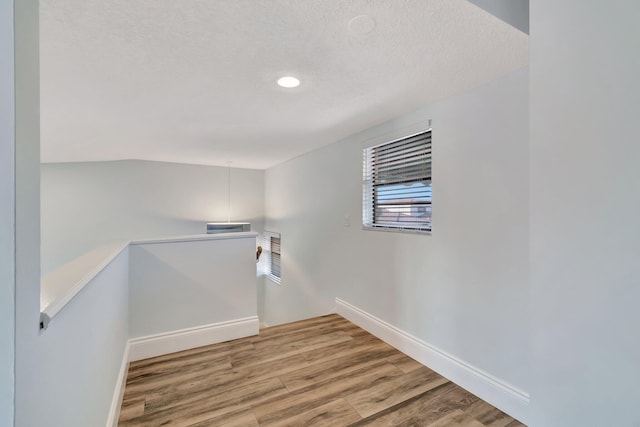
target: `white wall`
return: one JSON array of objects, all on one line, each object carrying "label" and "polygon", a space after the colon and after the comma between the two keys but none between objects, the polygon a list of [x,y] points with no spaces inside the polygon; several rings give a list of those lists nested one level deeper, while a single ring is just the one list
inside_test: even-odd
[{"label": "white wall", "polygon": [[534,367],[531,401],[534,426],[640,426],[640,412],[636,409],[640,396],[640,312],[637,305],[640,300],[640,191],[640,145],[638,141],[638,123],[640,99],[640,26],[640,3],[632,0],[615,0],[606,2],[562,1],[543,0],[531,2],[530,124],[531,262],[531,321]]},{"label": "white wall", "polygon": [[39,354],[38,350],[40,269],[39,186],[39,50],[38,20],[39,16],[39,4],[37,0],[14,1],[15,60],[15,175],[16,193],[15,210],[16,226],[15,230],[16,244],[15,278],[16,282],[15,308],[16,318],[15,363],[15,426],[29,426],[25,419],[34,409],[31,393],[40,386],[39,378],[33,376],[33,372],[37,370]]},{"label": "white wall", "polygon": [[0,426],[4,427],[13,426],[14,410],[15,313],[15,160],[14,156],[15,138],[14,69],[14,41],[13,0],[0,0],[0,7],[0,340],[1,344],[0,349]]},{"label": "white wall", "polygon": [[[207,221],[228,221],[228,168],[131,160],[107,162],[42,164],[41,222],[42,226],[42,265],[44,274],[92,249],[114,240],[144,238],[205,233]],[[251,222],[253,231],[262,231],[264,212],[264,171],[231,168],[231,220]]]},{"label": "white wall", "polygon": [[[529,388],[527,319],[528,259],[528,71],[520,70],[506,77],[353,136],[341,142],[307,154],[270,169],[266,172],[266,228],[282,233],[282,286],[265,281],[265,319],[268,324],[276,324],[327,313],[332,310],[336,296],[389,323],[520,389]],[[433,234],[429,236],[361,230],[362,166],[362,148],[406,134],[425,125],[427,119],[433,119]],[[344,215],[350,216],[351,227],[343,227]]]},{"label": "white wall", "polygon": [[255,236],[201,241],[163,242],[131,245],[129,337],[134,338],[223,322],[257,315],[257,295],[255,265]]},{"label": "white wall", "polygon": [[128,337],[128,276],[129,260],[128,249],[124,249],[111,263],[86,285],[84,289],[52,320],[47,329],[41,332],[31,349],[29,377],[19,378],[21,386],[29,388],[22,397],[22,412],[18,413],[17,426],[50,426],[71,427],[104,426],[108,416]]},{"label": "white wall", "polygon": [[[38,29],[39,3],[35,0],[14,1],[15,13],[15,181],[15,264],[9,268],[15,267],[15,421],[11,424],[11,406],[6,412],[0,412],[1,425],[22,427],[45,426],[85,427],[103,424],[108,412],[126,340],[126,288],[127,270],[114,277],[103,275],[101,285],[88,287],[77,297],[78,305],[65,309],[45,333],[40,333],[40,170],[39,147],[39,68]],[[0,197],[6,198],[12,182],[6,175],[11,172],[3,167],[0,173]],[[1,77],[0,86],[5,90],[5,78]],[[6,349],[3,331],[2,352]],[[1,149],[6,149],[3,133]],[[2,360],[3,377],[7,366]],[[3,119],[5,103],[1,104]],[[8,260],[0,260],[3,267]],[[0,47],[6,41],[0,38]]]}]

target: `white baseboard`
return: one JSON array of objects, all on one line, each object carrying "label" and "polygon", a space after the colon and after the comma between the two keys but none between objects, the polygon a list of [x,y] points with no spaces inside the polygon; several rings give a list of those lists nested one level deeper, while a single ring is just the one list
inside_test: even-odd
[{"label": "white baseboard", "polygon": [[117,427],[125,388],[129,364],[129,358],[130,346],[127,341],[125,348],[117,381],[115,387],[108,418],[106,426],[109,427]]},{"label": "white baseboard", "polygon": [[336,312],[357,325],[426,366],[513,417],[526,424],[528,423],[529,401],[528,394],[453,356],[405,332],[366,312],[336,297]]},{"label": "white baseboard", "polygon": [[129,340],[130,347],[129,360],[134,361],[217,343],[259,334],[259,321],[257,316],[245,318],[175,331],[142,337]]}]

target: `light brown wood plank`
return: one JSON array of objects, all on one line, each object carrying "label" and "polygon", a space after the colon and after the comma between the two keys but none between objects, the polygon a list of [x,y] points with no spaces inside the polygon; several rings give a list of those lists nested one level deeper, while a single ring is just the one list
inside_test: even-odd
[{"label": "light brown wood plank", "polygon": [[[247,409],[254,404],[258,404],[262,401],[287,393],[286,389],[278,378],[272,378],[229,390],[225,389],[214,388],[205,393],[199,393],[184,397],[179,400],[175,400],[169,397],[164,400],[160,400],[145,406],[145,414],[135,420],[143,425],[152,425],[175,424],[182,422],[186,419],[193,424],[217,417],[243,409]],[[136,425],[126,420],[122,425]]]},{"label": "light brown wood plank", "polygon": [[188,416],[170,423],[172,427],[260,427],[253,413],[250,409],[242,409],[236,411],[213,417],[208,417],[205,415],[200,415],[193,418]]},{"label": "light brown wood plank", "polygon": [[125,390],[125,398],[140,396],[151,390],[158,389],[169,386],[173,384],[180,383],[205,376],[214,376],[221,373],[231,371],[232,367],[228,357],[216,359],[197,365],[186,365],[183,371],[171,370],[164,372],[159,366],[156,372],[151,372],[142,377],[139,377],[127,382]]},{"label": "light brown wood plank", "polygon": [[388,381],[362,390],[351,394],[346,399],[356,410],[363,418],[367,417],[403,401],[449,382],[444,378],[430,369],[423,367],[422,369],[418,369],[413,372],[399,376]]},{"label": "light brown wood plank", "polygon": [[174,376],[189,372],[196,371],[200,369],[214,367],[231,367],[230,359],[228,355],[226,356],[214,357],[210,355],[208,357],[205,355],[197,359],[179,364],[172,363],[152,365],[136,371],[133,371],[131,376],[127,378],[127,384],[135,384],[141,382],[146,382],[152,378]]},{"label": "light brown wood plank", "polygon": [[231,369],[225,372],[220,372],[215,375],[209,376],[202,376],[184,381],[176,381],[172,384],[163,388],[146,394],[148,405],[150,407],[154,407],[158,401],[162,402],[168,399],[180,400],[190,396],[202,393],[209,393],[213,389],[235,388],[250,384],[303,368],[308,366],[308,362],[300,355],[293,355],[284,358],[266,362],[261,364],[253,365],[237,369]]},{"label": "light brown wood plank", "polygon": [[359,426],[378,427],[404,425],[425,426],[440,419],[445,415],[457,409],[466,409],[479,398],[450,382],[441,386],[406,400],[371,416],[354,425],[354,427]]},{"label": "light brown wood plank", "polygon": [[363,352],[352,351],[351,354],[319,363],[314,364],[280,376],[281,379],[289,391],[299,390],[317,383],[326,381],[339,376],[370,366],[380,364],[380,362],[398,353],[392,348],[381,350],[368,348]]},{"label": "light brown wood plank", "polygon": [[378,365],[370,366],[348,373],[297,391],[291,392],[282,398],[272,399],[254,407],[254,412],[260,424],[273,423],[313,409],[336,399],[345,397],[353,393],[367,388],[371,385],[385,382],[403,374],[396,367],[384,362]]},{"label": "light brown wood plank", "polygon": [[147,359],[131,362],[129,368],[130,378],[134,378],[147,372],[156,370],[159,365],[164,370],[180,369],[184,366],[199,363],[213,359],[222,357],[240,351],[253,349],[253,343],[246,338],[225,342],[209,346],[201,347]]},{"label": "light brown wood plank", "polygon": [[237,386],[227,387],[210,386],[204,390],[190,390],[176,398],[172,394],[154,395],[148,395],[146,400],[145,409],[145,413],[161,413],[174,408],[183,409],[190,405],[194,407],[209,405],[213,402],[210,408],[223,408],[222,402],[231,402],[235,404],[240,404],[246,402],[256,403],[256,398],[264,399],[267,394],[271,393],[275,396],[286,394],[286,389],[280,380],[276,377]]},{"label": "light brown wood plank", "polygon": [[289,333],[296,333],[303,330],[310,331],[314,330],[314,328],[321,328],[336,323],[345,324],[350,322],[344,318],[336,314],[331,314],[327,315],[293,322],[269,327],[261,329],[257,338],[262,339],[270,337],[274,335],[285,335]]},{"label": "light brown wood plank", "polygon": [[460,410],[455,410],[438,420],[430,424],[426,427],[485,427],[484,425],[471,417],[467,414]]},{"label": "light brown wood plank", "polygon": [[341,357],[348,356],[355,351],[367,349],[376,349],[383,350],[394,349],[392,347],[368,333],[368,336],[359,338],[355,338],[351,341],[347,341],[316,349],[312,351],[306,351],[302,353],[306,360],[313,364],[339,358]]},{"label": "light brown wood plank", "polygon": [[316,323],[306,326],[275,333],[268,328],[260,331],[260,335],[252,340],[257,348],[264,348],[270,346],[278,345],[283,342],[291,342],[306,338],[310,336],[324,335],[330,333],[340,331],[347,333],[357,333],[360,329],[355,325],[341,318],[337,317],[327,322]]},{"label": "light brown wood plank", "polygon": [[[347,328],[341,327],[316,332],[310,335],[306,333],[296,334],[290,334],[286,336],[278,336],[270,339],[257,341],[253,343],[256,351],[260,352],[264,352],[277,349],[281,352],[285,348],[289,351],[296,351],[302,349],[312,349],[310,346],[326,341],[330,341],[334,343],[349,341],[353,339],[349,334]],[[339,337],[339,341],[334,340]],[[321,347],[327,346],[323,344]]]},{"label": "light brown wood plank", "polygon": [[138,397],[134,399],[124,400],[120,411],[120,420],[129,420],[140,416],[144,414],[145,402],[145,397]]},{"label": "light brown wood plank", "polygon": [[262,426],[277,427],[294,426],[316,427],[323,426],[346,426],[361,419],[357,412],[343,399],[338,399],[286,419],[270,423],[266,422],[259,425]]},{"label": "light brown wood plank", "polygon": [[491,405],[479,399],[466,411],[471,416],[487,427],[519,427],[524,425]]},{"label": "light brown wood plank", "polygon": [[392,363],[404,372],[408,373],[421,368],[425,366],[410,357],[396,351],[396,355],[389,361]]},{"label": "light brown wood plank", "polygon": [[341,332],[335,332],[327,334],[314,336],[283,344],[277,347],[258,350],[259,349],[243,352],[239,352],[230,356],[232,365],[235,368],[265,362],[291,355],[314,350],[333,345],[338,343],[352,341],[353,339],[348,334]]}]

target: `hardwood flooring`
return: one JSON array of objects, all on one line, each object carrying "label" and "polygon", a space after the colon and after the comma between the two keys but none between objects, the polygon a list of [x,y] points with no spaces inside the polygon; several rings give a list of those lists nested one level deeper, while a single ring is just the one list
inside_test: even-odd
[{"label": "hardwood flooring", "polygon": [[119,422],[119,426],[259,426],[332,426],[518,427],[524,425],[405,355],[338,315],[329,315],[298,322],[262,329],[259,335],[135,362],[130,364]]}]

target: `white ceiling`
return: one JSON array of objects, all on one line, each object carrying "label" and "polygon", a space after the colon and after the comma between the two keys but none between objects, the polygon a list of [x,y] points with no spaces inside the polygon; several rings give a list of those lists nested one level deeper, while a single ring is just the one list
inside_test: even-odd
[{"label": "white ceiling", "polygon": [[[464,0],[41,0],[41,156],[43,162],[138,159],[219,165],[232,161],[234,167],[266,168],[432,102],[502,76],[528,63],[528,36]],[[363,35],[349,29],[349,20],[364,13],[375,20],[374,30]],[[283,89],[274,84],[279,76],[296,75],[303,83],[296,89]],[[359,29],[371,22],[361,19]]]}]

